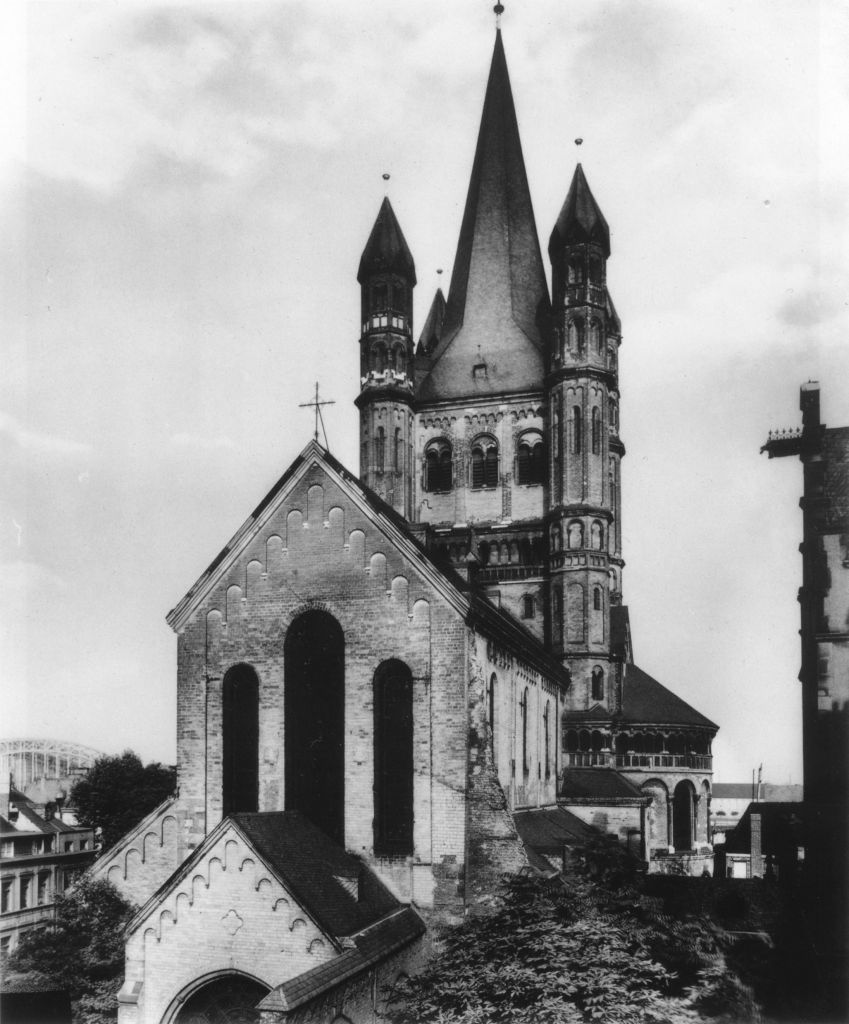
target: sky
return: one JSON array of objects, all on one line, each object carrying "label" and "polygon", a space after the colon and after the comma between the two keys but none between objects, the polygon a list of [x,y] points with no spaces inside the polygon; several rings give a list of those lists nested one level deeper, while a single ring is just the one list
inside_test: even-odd
[{"label": "sky", "polygon": [[[420,329],[437,284],[449,282],[495,33],[490,0],[232,3],[5,2],[0,13],[0,459],[0,679],[3,687],[0,735],[52,737],[171,763],[175,759],[176,641],[164,618],[311,437],[312,414],[301,407],[320,380],[330,449],[357,471],[358,261],[386,188],[418,267],[415,318]],[[624,586],[638,664],[718,723],[714,781],[746,781],[759,763],[770,782],[801,781],[798,610],[801,466],[758,454],[770,428],[797,425],[799,385],[820,380],[823,418],[831,426],[849,425],[849,215],[846,181],[849,164],[849,7],[840,0],[752,0],[698,5],[679,0],[506,0],[503,36],[543,252],[578,158],[611,228],[610,290],[621,318]]]}]

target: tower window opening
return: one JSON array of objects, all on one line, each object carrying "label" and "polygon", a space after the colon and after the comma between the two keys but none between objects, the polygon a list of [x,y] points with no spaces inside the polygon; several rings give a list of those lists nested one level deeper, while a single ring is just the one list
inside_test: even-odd
[{"label": "tower window opening", "polygon": [[568,284],[579,284],[583,282],[584,274],[584,270],[582,261],[578,259],[569,260],[568,269]]},{"label": "tower window opening", "polygon": [[582,427],[583,423],[582,416],[582,409],[578,406],[574,406],[572,413],[572,424],[573,428],[572,447],[573,453],[577,454],[582,451]]},{"label": "tower window opening", "polygon": [[498,482],[498,446],[494,439],[485,438],[477,441],[473,446],[471,452],[471,485],[473,489],[492,488],[496,487]]},{"label": "tower window opening", "polygon": [[373,311],[378,311],[385,310],[388,305],[388,289],[386,284],[381,283],[373,285],[372,292],[372,305]]},{"label": "tower window opening", "polygon": [[600,259],[596,257],[592,257],[589,262],[589,278],[592,283],[599,284],[602,282],[602,264]]},{"label": "tower window opening", "polygon": [[373,368],[378,373],[383,373],[387,367],[387,357],[385,345],[379,344],[373,347]]},{"label": "tower window opening", "polygon": [[600,453],[601,441],[601,417],[599,407],[593,407],[592,412],[592,421],[591,425],[592,439],[592,453],[596,455]]},{"label": "tower window opening", "polygon": [[535,598],[531,595],[524,595],[522,601],[522,617],[525,619],[533,619],[535,616]]},{"label": "tower window opening", "polygon": [[568,547],[571,549],[578,549],[583,547],[583,524],[577,520],[572,520],[568,526]]},{"label": "tower window opening", "polygon": [[395,472],[400,472],[403,468],[403,441],[400,428],[395,428],[395,434],[393,452],[393,463]]},{"label": "tower window opening", "polygon": [[604,675],[603,670],[597,666],[592,670],[591,681],[591,699],[595,701],[600,701],[604,700]]},{"label": "tower window opening", "polygon": [[385,433],[383,427],[378,427],[374,441],[375,451],[375,468],[377,472],[382,473],[385,467]]},{"label": "tower window opening", "polygon": [[568,327],[568,335],[569,349],[573,354],[580,355],[584,353],[584,324],[582,319],[571,320]]},{"label": "tower window opening", "polygon": [[450,443],[443,441],[431,442],[426,451],[425,458],[425,490],[431,492],[450,491],[452,487],[452,449]]},{"label": "tower window opening", "polygon": [[406,372],[406,351],[402,348],[397,348],[396,351],[395,368],[400,373]]},{"label": "tower window opening", "polygon": [[591,547],[595,550],[603,550],[603,526],[598,520],[594,520],[591,526]]},{"label": "tower window opening", "polygon": [[591,347],[597,354],[601,355],[603,351],[601,325],[597,319],[592,319],[590,326],[590,343]]},{"label": "tower window opening", "polygon": [[542,437],[537,434],[524,435],[519,443],[517,457],[518,483],[529,485],[544,484],[546,470]]},{"label": "tower window opening", "polygon": [[602,609],[602,593],[600,587],[595,587],[593,593],[593,606],[594,610],[598,611]]},{"label": "tower window opening", "polygon": [[399,282],[393,282],[392,297],[392,307],[398,312],[403,314],[406,310],[406,291],[403,285]]}]

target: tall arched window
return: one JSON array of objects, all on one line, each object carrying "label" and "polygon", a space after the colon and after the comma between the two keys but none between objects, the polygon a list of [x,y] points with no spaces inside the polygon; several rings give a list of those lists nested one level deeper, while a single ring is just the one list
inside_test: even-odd
[{"label": "tall arched window", "polygon": [[568,265],[568,284],[575,284],[583,282],[583,263],[578,259],[572,259]]},{"label": "tall arched window", "polygon": [[535,616],[535,600],[533,595],[527,594],[522,597],[522,617],[525,619],[533,619]]},{"label": "tall arched window", "polygon": [[285,799],[286,810],[299,810],[336,842],[344,845],[344,809],[345,775],[344,754],[345,720],[345,645],[343,632],[335,618],[323,611],[310,610],[297,617],[288,629],[284,645]]},{"label": "tall arched window", "polygon": [[403,314],[406,310],[406,290],[403,284],[399,281],[393,281],[392,296],[392,305],[395,310]]},{"label": "tall arched window", "polygon": [[496,753],[495,738],[496,720],[497,676],[493,673],[490,677],[487,696],[487,709],[490,740],[492,747],[494,760]]},{"label": "tall arched window", "polygon": [[374,830],[375,851],[402,854],[413,853],[413,683],[410,669],[401,661],[392,659],[379,666],[374,678],[374,793],[375,797]]},{"label": "tall arched window", "polygon": [[592,412],[592,454],[599,454],[601,446],[601,417],[599,407],[593,407]]},{"label": "tall arched window", "polygon": [[591,547],[595,550],[603,550],[603,526],[601,522],[595,519],[591,525]]},{"label": "tall arched window", "polygon": [[374,440],[375,452],[375,468],[377,472],[383,472],[385,467],[385,433],[383,427],[378,427]]},{"label": "tall arched window", "polygon": [[372,350],[372,357],[373,369],[378,373],[382,373],[387,367],[387,360],[386,349],[383,344],[375,344]]},{"label": "tall arched window", "polygon": [[452,487],[452,447],[447,441],[438,440],[430,443],[426,449],[425,458],[425,490],[430,492],[449,491]]},{"label": "tall arched window", "polygon": [[579,549],[583,547],[583,524],[577,520],[573,520],[568,525],[568,547],[571,549]]},{"label": "tall arched window", "polygon": [[604,674],[602,668],[597,666],[592,670],[591,679],[591,700],[600,701],[604,700]]},{"label": "tall arched window", "polygon": [[597,611],[602,610],[602,592],[600,587],[596,586],[593,591],[593,608]]},{"label": "tall arched window", "polygon": [[582,427],[583,423],[582,418],[582,411],[580,406],[574,406],[572,410],[572,439],[573,443],[572,446],[573,453],[580,453],[582,450]]},{"label": "tall arched window", "polygon": [[598,320],[594,319],[590,322],[590,347],[598,354],[602,354],[602,337],[601,326]]},{"label": "tall arched window", "polygon": [[397,473],[403,469],[403,442],[401,434],[401,429],[396,427],[395,432],[393,451],[393,463],[394,469]]},{"label": "tall arched window", "polygon": [[222,681],[222,794],[224,815],[240,812],[254,812],[258,810],[259,709],[258,681],[255,671],[249,665],[242,664],[229,668]]},{"label": "tall arched window", "polygon": [[517,453],[517,483],[522,484],[544,484],[546,469],[542,436],[535,432],[522,435],[519,441]]},{"label": "tall arched window", "polygon": [[549,778],[551,774],[550,747],[550,701],[546,701],[543,717],[544,735],[544,755],[545,777]]},{"label": "tall arched window", "polygon": [[528,689],[525,688],[520,702],[521,722],[522,763],[523,769],[526,774],[529,770],[528,753]]},{"label": "tall arched window", "polygon": [[498,446],[494,438],[485,437],[475,440],[471,450],[471,486],[476,489],[496,487],[498,482]]}]

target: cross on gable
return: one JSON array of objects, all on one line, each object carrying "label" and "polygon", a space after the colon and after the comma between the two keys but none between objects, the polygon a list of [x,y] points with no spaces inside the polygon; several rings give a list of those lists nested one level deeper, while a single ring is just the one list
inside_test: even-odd
[{"label": "cross on gable", "polygon": [[318,442],[318,432],[319,422],[321,422],[322,431],[324,435],[325,447],[329,452],[329,447],[321,410],[323,406],[335,404],[335,400],[320,400],[319,395],[319,383],[315,382],[315,395],[312,401],[304,403],[299,403],[299,407],[310,407],[315,409],[315,416],[314,439]]}]

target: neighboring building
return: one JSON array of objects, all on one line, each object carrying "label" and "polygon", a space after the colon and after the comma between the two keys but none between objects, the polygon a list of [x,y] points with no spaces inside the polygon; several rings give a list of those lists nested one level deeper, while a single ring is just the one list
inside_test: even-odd
[{"label": "neighboring building", "polygon": [[758,783],[749,782],[745,783],[713,783],[710,810],[710,823],[712,842],[724,842],[724,834],[736,828],[751,803],[800,803],[803,798],[803,786],[795,784],[778,785],[764,782]]},{"label": "neighboring building", "polygon": [[799,882],[799,871],[804,864],[805,848],[802,803],[777,801],[769,803],[750,802],[742,816],[724,836],[724,842],[715,846],[715,876],[735,878],[762,878],[789,883]]},{"label": "neighboring building", "polygon": [[68,798],[74,783],[91,768],[96,760],[104,755],[95,749],[62,740],[34,738],[0,740],[0,779],[4,784],[10,780],[17,790],[24,794],[38,813],[52,818],[59,817],[68,824],[77,824]]},{"label": "neighboring building", "polygon": [[151,814],[93,868],[141,906],[128,931],[126,974],[120,997],[120,1024],[186,1024],[204,1012],[229,1021],[258,1002],[265,1020],[375,1020],[389,984],[425,954],[429,933],[487,907],[505,872],[558,867],[594,828],[615,836],[659,870],[700,872],[711,864],[707,828],[715,725],[633,664],[622,582],[618,351],[622,330],[607,287],[608,227],[579,165],[549,241],[554,303],[546,285],[501,37],[498,32],[448,299],[437,291],[418,345],[413,340],[414,261],[388,199],[383,201],[360,261],[360,475],[354,476],[316,442],[310,442],[167,618],[178,635],[178,794]]},{"label": "neighboring building", "polygon": [[849,860],[846,853],[849,836],[849,427],[827,428],[820,420],[820,391],[818,382],[809,382],[800,388],[801,430],[772,432],[762,449],[772,457],[798,456],[803,466],[802,524],[802,584],[798,595],[801,617],[801,663],[804,796],[805,880],[809,898],[808,927],[824,977],[829,978],[838,994],[834,1003],[847,1010],[849,943]]},{"label": "neighboring building", "polygon": [[14,950],[21,933],[52,918],[56,896],[62,893],[82,871],[89,867],[95,857],[93,829],[70,826],[57,817],[43,818],[24,794],[14,788],[0,794],[0,885],[2,889],[2,904],[0,908],[0,951],[4,957]]}]

